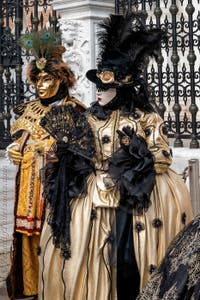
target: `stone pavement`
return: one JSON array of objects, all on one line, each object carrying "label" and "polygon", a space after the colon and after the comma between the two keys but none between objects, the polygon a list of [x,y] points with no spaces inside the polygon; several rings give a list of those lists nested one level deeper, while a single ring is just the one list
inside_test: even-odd
[{"label": "stone pavement", "polygon": [[[6,285],[5,281],[10,268],[10,250],[12,243],[13,224],[14,218],[13,219],[14,201],[14,197],[15,175],[18,168],[15,166],[6,159],[5,158],[5,151],[0,150],[0,300],[7,300],[9,299],[7,295],[6,289]],[[32,297],[28,297],[27,300],[33,299]]]},{"label": "stone pavement", "polygon": [[8,300],[9,298],[8,297],[4,286],[0,287],[0,299],[3,300]]},{"label": "stone pavement", "polygon": [[13,218],[14,196],[14,182],[16,167],[14,166],[5,159],[5,152],[0,150],[0,300],[7,300],[8,298],[6,294],[5,287],[5,279],[9,271],[10,265],[10,249],[12,240],[13,224]]},{"label": "stone pavement", "polygon": [[[1,286],[3,287],[0,287],[0,300],[9,300],[9,299],[6,292],[5,286]],[[33,297],[27,297],[29,298],[17,299],[18,300],[33,300]]]},{"label": "stone pavement", "polygon": [[9,299],[6,294],[5,289],[1,288],[0,289],[0,299],[3,300],[8,300]]}]

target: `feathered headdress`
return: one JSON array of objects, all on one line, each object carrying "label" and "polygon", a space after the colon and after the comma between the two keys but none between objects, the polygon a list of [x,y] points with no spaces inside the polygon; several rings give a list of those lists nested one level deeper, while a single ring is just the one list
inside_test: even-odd
[{"label": "feathered headdress", "polygon": [[36,32],[32,32],[27,34],[22,35],[20,39],[20,43],[23,48],[29,51],[35,58],[28,66],[27,74],[29,81],[35,84],[37,79],[37,75],[42,71],[46,71],[46,72],[51,74],[55,77],[62,80],[67,88],[72,87],[75,82],[74,76],[68,65],[62,60],[62,55],[66,49],[61,44],[61,31],[55,33],[51,28]]},{"label": "feathered headdress", "polygon": [[23,48],[29,51],[29,53],[35,57],[37,67],[41,70],[45,68],[45,64],[47,60],[53,57],[56,57],[61,60],[62,56],[62,54],[65,50],[64,51],[64,47],[61,46],[61,34],[62,33],[58,32],[55,33],[52,29],[47,29],[49,30],[42,30],[37,32],[33,32],[26,34],[22,35],[20,39],[20,43]]},{"label": "feathered headdress", "polygon": [[89,70],[86,75],[88,79],[96,84],[99,88],[122,87],[138,84],[140,80],[145,63],[145,57],[148,56],[157,57],[159,52],[161,41],[164,35],[164,33],[159,29],[153,29],[149,30],[145,29],[142,21],[143,15],[140,13],[132,12],[125,15],[110,15],[110,17],[105,19],[100,25],[102,31],[98,34],[100,51],[97,63],[97,69]]}]

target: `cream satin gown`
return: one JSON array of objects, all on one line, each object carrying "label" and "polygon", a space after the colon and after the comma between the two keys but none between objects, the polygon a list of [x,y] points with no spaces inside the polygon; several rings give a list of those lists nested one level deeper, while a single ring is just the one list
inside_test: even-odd
[{"label": "cream satin gown", "polygon": [[141,288],[145,285],[152,271],[161,261],[170,242],[173,238],[192,218],[192,212],[189,194],[180,176],[168,168],[172,159],[163,155],[164,150],[169,152],[168,142],[163,121],[156,113],[146,114],[138,110],[137,113],[124,117],[119,110],[112,112],[108,119],[100,120],[91,115],[87,117],[95,134],[96,144],[96,155],[95,159],[96,175],[92,174],[87,178],[87,191],[84,197],[71,201],[71,249],[72,257],[68,260],[64,260],[60,254],[60,250],[55,248],[52,242],[51,230],[46,220],[43,227],[40,244],[41,252],[39,259],[40,270],[39,275],[39,300],[113,300],[117,298],[116,274],[117,270],[116,259],[116,249],[110,241],[110,235],[115,233],[115,210],[119,203],[119,192],[114,185],[107,171],[107,160],[119,146],[118,136],[116,130],[128,125],[145,139],[155,158],[156,182],[151,197],[151,207],[142,215],[133,214],[133,231],[134,249],[141,280]]}]

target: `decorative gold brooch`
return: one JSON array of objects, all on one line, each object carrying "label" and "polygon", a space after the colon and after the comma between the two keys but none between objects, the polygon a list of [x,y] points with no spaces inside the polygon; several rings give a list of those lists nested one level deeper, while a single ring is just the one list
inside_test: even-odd
[{"label": "decorative gold brooch", "polygon": [[102,83],[108,84],[109,83],[114,83],[115,79],[114,74],[114,72],[110,71],[101,71],[103,72],[97,73],[97,77],[102,81]]},{"label": "decorative gold brooch", "polygon": [[41,58],[37,60],[36,61],[36,65],[39,70],[43,70],[45,68],[47,61],[43,56],[42,58]]},{"label": "decorative gold brooch", "polygon": [[123,145],[128,146],[130,143],[130,137],[126,136],[123,136],[121,140],[122,144],[125,144]]},{"label": "decorative gold brooch", "polygon": [[114,83],[118,84],[119,86],[123,86],[123,85],[131,83],[131,81],[130,81],[132,77],[131,75],[127,75],[125,78],[120,81],[115,80],[115,76],[114,72],[110,71],[103,71],[99,73],[97,73],[97,77],[105,84]]}]

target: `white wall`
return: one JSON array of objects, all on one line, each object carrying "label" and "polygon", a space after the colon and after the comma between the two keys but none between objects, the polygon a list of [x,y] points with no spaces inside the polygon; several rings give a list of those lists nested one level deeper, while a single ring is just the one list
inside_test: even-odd
[{"label": "white wall", "polygon": [[69,63],[77,79],[77,83],[75,87],[71,92],[71,94],[83,102],[88,106],[91,102],[95,100],[95,86],[85,78],[85,74],[90,69],[95,68],[97,55],[97,33],[98,23],[105,17],[114,12],[114,0],[104,0],[100,1],[94,0],[82,0],[77,1],[65,0],[64,1],[58,0],[54,0],[52,4],[55,10],[60,14],[61,18],[59,22],[62,35],[63,44],[66,48],[66,51],[63,56],[64,60]]}]

